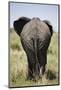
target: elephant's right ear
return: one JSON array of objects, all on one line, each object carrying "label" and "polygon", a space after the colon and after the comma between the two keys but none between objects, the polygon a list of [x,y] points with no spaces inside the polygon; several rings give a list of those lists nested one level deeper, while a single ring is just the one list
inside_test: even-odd
[{"label": "elephant's right ear", "polygon": [[52,37],[53,32],[53,28],[49,21],[45,20],[42,22],[45,22],[48,26],[50,30],[51,34]]},{"label": "elephant's right ear", "polygon": [[20,36],[20,35],[25,24],[29,22],[31,19],[30,19],[26,17],[20,17],[18,20],[14,21],[13,25],[16,32],[19,36]]}]

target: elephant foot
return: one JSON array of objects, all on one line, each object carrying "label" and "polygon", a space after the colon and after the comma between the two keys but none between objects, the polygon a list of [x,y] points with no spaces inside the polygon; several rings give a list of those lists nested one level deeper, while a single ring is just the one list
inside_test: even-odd
[{"label": "elephant foot", "polygon": [[33,79],[33,75],[29,73],[28,72],[27,80],[32,80]]},{"label": "elephant foot", "polygon": [[40,77],[42,77],[44,75],[45,71],[45,66],[41,66],[40,71]]},{"label": "elephant foot", "polygon": [[32,77],[28,76],[27,75],[27,80],[32,80]]},{"label": "elephant foot", "polygon": [[39,79],[39,74],[37,77],[36,75],[33,79],[34,81],[38,81]]},{"label": "elephant foot", "polygon": [[28,75],[27,78],[28,80],[32,80],[35,81],[39,80],[39,75],[32,74],[34,75]]}]

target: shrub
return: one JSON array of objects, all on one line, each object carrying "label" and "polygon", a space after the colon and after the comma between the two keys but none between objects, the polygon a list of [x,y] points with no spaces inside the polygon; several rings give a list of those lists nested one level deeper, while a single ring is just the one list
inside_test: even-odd
[{"label": "shrub", "polygon": [[20,48],[20,45],[17,43],[12,43],[11,46],[12,49],[17,49],[19,52]]}]

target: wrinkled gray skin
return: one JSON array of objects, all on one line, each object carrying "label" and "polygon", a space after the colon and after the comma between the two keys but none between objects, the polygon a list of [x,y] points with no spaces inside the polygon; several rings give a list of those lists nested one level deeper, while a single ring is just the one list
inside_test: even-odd
[{"label": "wrinkled gray skin", "polygon": [[16,21],[14,21],[14,28],[18,35],[21,36],[21,42],[25,52],[26,52],[27,57],[28,61],[28,78],[30,79],[34,78],[34,79],[38,78],[42,75],[43,75],[45,71],[45,67],[47,63],[47,51],[50,43],[51,37],[53,32],[52,27],[48,21],[42,21],[38,18],[35,18],[31,19],[24,17],[22,17]]}]

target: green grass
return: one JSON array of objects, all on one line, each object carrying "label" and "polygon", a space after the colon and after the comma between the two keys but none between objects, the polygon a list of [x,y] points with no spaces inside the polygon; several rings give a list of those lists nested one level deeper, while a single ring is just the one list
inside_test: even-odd
[{"label": "green grass", "polygon": [[48,50],[47,61],[47,73],[43,76],[42,80],[40,79],[36,81],[32,80],[28,80],[26,79],[27,75],[28,71],[27,73],[28,67],[27,69],[28,66],[26,54],[23,49],[21,44],[20,39],[14,30],[12,30],[14,29],[10,30],[10,87],[14,87],[27,86],[43,85],[53,85],[58,84],[58,33],[54,33],[52,37],[50,45]]}]

